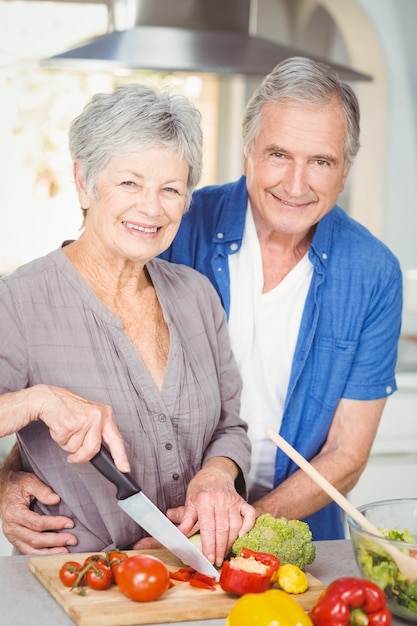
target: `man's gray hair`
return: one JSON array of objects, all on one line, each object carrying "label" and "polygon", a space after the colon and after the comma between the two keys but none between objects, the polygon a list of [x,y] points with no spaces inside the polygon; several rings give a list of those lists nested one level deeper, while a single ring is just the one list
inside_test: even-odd
[{"label": "man's gray hair", "polygon": [[155,146],[167,147],[174,150],[189,164],[189,174],[187,184],[186,207],[188,209],[192,193],[200,180],[202,169],[202,145],[201,114],[192,102],[184,96],[170,94],[166,91],[156,89],[150,85],[131,83],[117,87],[113,93],[101,93],[95,94],[79,116],[70,124],[69,143],[72,159],[78,161],[81,172],[84,174],[89,192],[94,195],[98,175],[113,157],[125,156]]},{"label": "man's gray hair", "polygon": [[352,164],[360,146],[359,140],[360,132],[360,110],[357,98],[350,86],[340,80],[337,72],[327,65],[304,57],[292,57],[280,63],[264,79],[247,104],[242,125],[243,149],[246,156],[252,152],[260,124],[262,109],[265,104],[285,104],[293,100],[301,103],[318,105],[329,103],[333,98],[339,100],[346,123],[345,159],[349,167]]}]

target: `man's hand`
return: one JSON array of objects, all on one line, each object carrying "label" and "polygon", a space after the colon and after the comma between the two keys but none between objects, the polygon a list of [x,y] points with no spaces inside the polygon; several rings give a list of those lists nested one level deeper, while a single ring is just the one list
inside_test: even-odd
[{"label": "man's hand", "polygon": [[50,516],[40,515],[30,510],[30,503],[35,498],[40,502],[47,505],[57,504],[61,498],[45,485],[33,474],[19,471],[15,473],[9,473],[7,483],[3,482],[4,489],[2,495],[0,506],[3,532],[9,542],[14,545],[19,552],[26,554],[60,554],[68,552],[68,545],[76,546],[77,538],[69,532],[53,532],[62,529],[69,529],[73,527],[72,519],[62,516]]}]

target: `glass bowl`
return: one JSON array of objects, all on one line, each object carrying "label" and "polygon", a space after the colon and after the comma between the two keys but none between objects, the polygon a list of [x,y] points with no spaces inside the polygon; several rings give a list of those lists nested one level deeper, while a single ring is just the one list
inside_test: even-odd
[{"label": "glass bowl", "polygon": [[356,562],[363,577],[374,582],[383,589],[387,597],[387,602],[392,614],[408,621],[417,622],[417,579],[413,581],[406,580],[399,570],[396,564],[386,551],[386,547],[394,546],[417,560],[417,497],[408,499],[394,499],[375,502],[358,507],[359,511],[376,527],[383,532],[388,530],[402,532],[406,530],[412,534],[416,543],[409,543],[398,540],[386,539],[362,529],[351,517],[347,515],[347,522]]}]

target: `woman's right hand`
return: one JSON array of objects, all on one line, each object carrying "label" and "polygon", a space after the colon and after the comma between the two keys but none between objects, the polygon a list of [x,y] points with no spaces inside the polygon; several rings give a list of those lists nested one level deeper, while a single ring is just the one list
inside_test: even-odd
[{"label": "woman's right hand", "polygon": [[40,417],[50,429],[51,436],[65,451],[69,452],[68,461],[75,463],[83,463],[88,461],[99,451],[102,441],[106,444],[119,470],[123,472],[129,472],[130,468],[122,437],[114,421],[111,406],[89,401],[65,389],[54,387],[47,387],[48,391],[45,395]]},{"label": "woman's right hand", "polygon": [[84,463],[88,461],[99,451],[102,441],[106,444],[119,470],[123,472],[129,472],[130,468],[122,437],[113,419],[112,408],[108,405],[92,402],[73,393],[67,389],[40,384],[20,391],[3,394],[0,398],[0,437],[16,432],[31,422],[40,419],[48,426],[52,439],[68,453],[68,462],[73,463]]}]

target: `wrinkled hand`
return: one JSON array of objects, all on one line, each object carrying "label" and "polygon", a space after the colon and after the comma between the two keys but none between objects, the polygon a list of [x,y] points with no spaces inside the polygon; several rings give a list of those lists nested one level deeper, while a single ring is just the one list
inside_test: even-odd
[{"label": "wrinkled hand", "polygon": [[45,485],[33,474],[23,472],[9,473],[8,480],[5,484],[1,498],[0,509],[3,532],[8,541],[12,544],[23,554],[60,554],[68,552],[67,545],[76,545],[77,541],[75,536],[68,532],[53,532],[55,531],[73,527],[72,519],[62,516],[50,516],[40,515],[30,510],[30,504],[35,497],[39,502],[48,505],[57,504],[61,498]]},{"label": "wrinkled hand", "polygon": [[121,434],[113,420],[112,410],[110,406],[89,401],[65,389],[61,388],[41,385],[38,393],[42,394],[39,417],[49,428],[52,439],[62,447],[65,451],[69,452],[68,461],[75,463],[83,463],[88,461],[99,451],[102,440],[106,443],[117,467],[123,472],[128,472],[130,468]]},{"label": "wrinkled hand", "polygon": [[167,515],[173,522],[178,524],[178,528],[188,536],[200,530],[203,553],[210,562],[220,567],[236,538],[249,530],[253,526],[256,516],[254,508],[245,501],[235,490],[234,481],[229,474],[219,467],[205,465],[193,478],[188,487],[185,507],[181,507],[167,511]]}]

